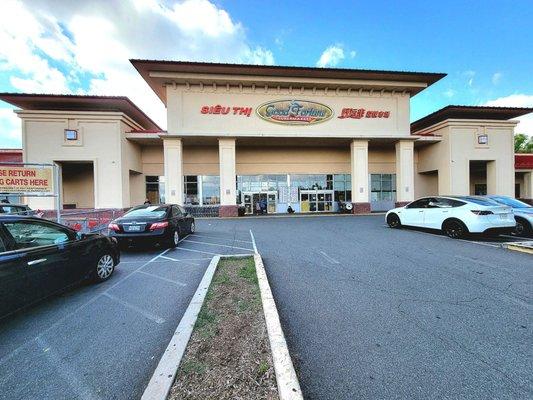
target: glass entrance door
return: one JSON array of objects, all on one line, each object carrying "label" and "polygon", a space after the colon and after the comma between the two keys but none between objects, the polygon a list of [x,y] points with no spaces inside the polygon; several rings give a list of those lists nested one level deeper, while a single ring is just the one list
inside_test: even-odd
[{"label": "glass entrance door", "polygon": [[333,190],[300,190],[300,212],[333,212]]},{"label": "glass entrance door", "polygon": [[270,191],[266,192],[247,192],[243,193],[243,199],[245,210],[245,214],[251,215],[254,214],[271,214],[276,213],[277,195],[277,191]]}]

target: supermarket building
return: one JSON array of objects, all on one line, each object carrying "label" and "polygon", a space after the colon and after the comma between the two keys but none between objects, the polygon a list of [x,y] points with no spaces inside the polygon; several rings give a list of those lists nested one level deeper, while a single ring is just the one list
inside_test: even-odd
[{"label": "supermarket building", "polygon": [[[55,163],[60,166],[62,208],[126,208],[143,203],[147,197],[153,204],[161,201],[195,207],[217,207],[221,216],[236,216],[239,206],[251,215],[262,202],[269,213],[285,213],[289,205],[297,212],[336,212],[341,203],[353,203],[353,212],[383,211],[425,195],[503,194],[529,200],[533,199],[533,178],[531,169],[515,170],[513,138],[516,118],[533,111],[528,108],[449,106],[410,124],[410,98],[443,78],[446,74],[430,73],[245,65],[141,60],[130,61],[166,106],[168,127],[165,132],[126,97],[19,94],[2,93],[0,99],[18,107],[17,114],[22,120],[23,160],[34,163]],[[27,198],[32,208],[51,209],[55,206],[51,198]]]}]

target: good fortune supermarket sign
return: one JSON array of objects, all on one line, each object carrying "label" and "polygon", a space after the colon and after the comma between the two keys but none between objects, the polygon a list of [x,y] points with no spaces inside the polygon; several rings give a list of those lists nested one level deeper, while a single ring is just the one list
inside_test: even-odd
[{"label": "good fortune supermarket sign", "polygon": [[54,194],[53,181],[53,172],[52,167],[29,167],[7,166],[0,166],[0,193],[20,193],[24,194],[29,193],[50,194]]},{"label": "good fortune supermarket sign", "polygon": [[259,106],[256,111],[257,115],[264,120],[271,122],[292,125],[307,125],[319,123],[329,120],[333,115],[333,110],[329,107],[323,104],[309,101],[299,100],[281,100],[279,101],[268,102]]}]

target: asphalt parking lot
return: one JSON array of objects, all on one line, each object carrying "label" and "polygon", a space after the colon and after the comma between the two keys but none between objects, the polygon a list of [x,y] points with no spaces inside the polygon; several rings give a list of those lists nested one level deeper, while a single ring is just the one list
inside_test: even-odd
[{"label": "asphalt parking lot", "polygon": [[388,229],[380,216],[340,217],[266,218],[231,220],[213,220],[209,230],[243,235],[249,230],[253,231],[259,252],[263,257],[289,346],[306,399],[533,399],[533,339],[532,330],[533,256],[500,248],[501,243],[512,238],[492,239],[479,237],[459,241],[425,231]]},{"label": "asphalt parking lot", "polygon": [[213,255],[253,253],[249,232],[229,234],[212,230],[208,233],[203,231],[211,226],[207,220],[195,235],[186,236],[177,249],[166,251],[156,248],[122,253],[122,260],[111,279],[99,285],[85,285],[74,288],[59,296],[54,297],[3,322],[0,326],[0,399],[139,399],[192,297]]}]

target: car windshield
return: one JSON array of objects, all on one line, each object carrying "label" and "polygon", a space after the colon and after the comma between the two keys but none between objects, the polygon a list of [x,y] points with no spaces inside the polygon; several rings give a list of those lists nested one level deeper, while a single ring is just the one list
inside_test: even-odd
[{"label": "car windshield", "polygon": [[129,212],[125,214],[125,217],[131,218],[132,217],[140,217],[152,219],[161,218],[165,216],[167,211],[167,207],[161,206],[151,206],[147,207],[134,209]]},{"label": "car windshield", "polygon": [[531,208],[533,207],[528,204],[520,201],[510,197],[500,196],[495,196],[491,197],[491,199],[499,203],[509,206],[513,208]]}]

